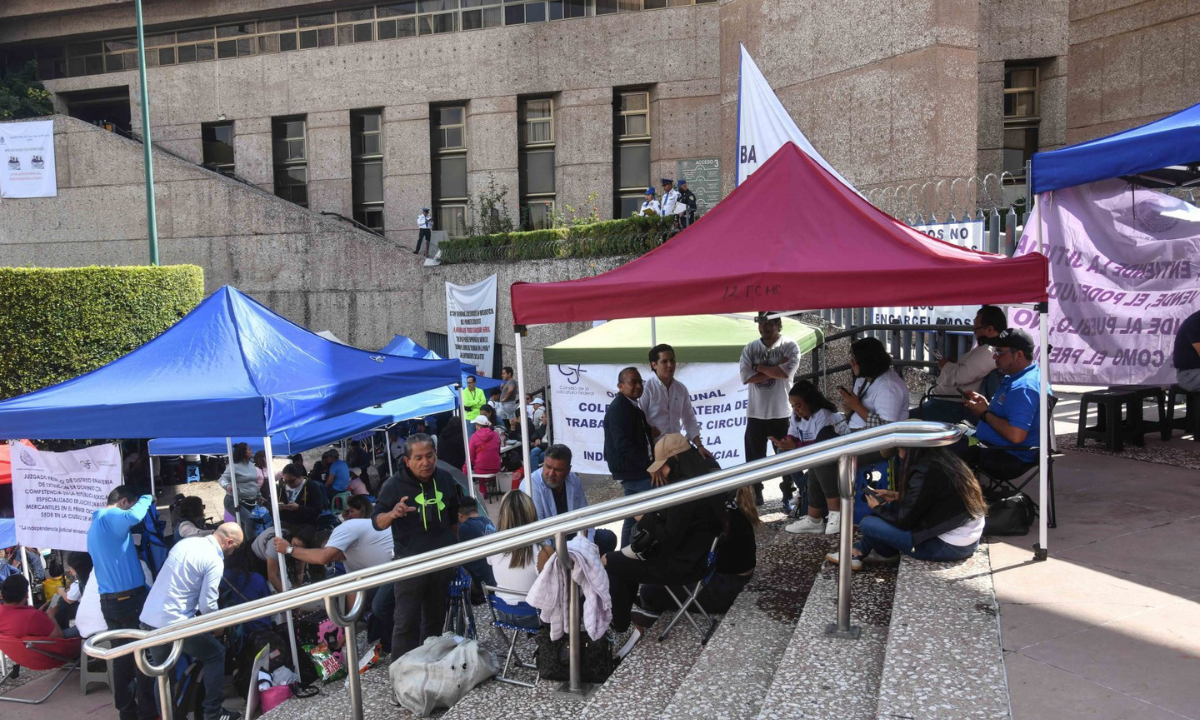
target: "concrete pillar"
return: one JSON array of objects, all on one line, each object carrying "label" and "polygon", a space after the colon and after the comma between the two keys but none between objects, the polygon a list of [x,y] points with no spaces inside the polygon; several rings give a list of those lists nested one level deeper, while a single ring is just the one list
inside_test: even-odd
[{"label": "concrete pillar", "polygon": [[431,198],[432,187],[430,141],[430,113],[428,104],[389,106],[384,108],[384,158],[385,234],[388,239],[411,248],[415,246],[417,237],[416,218],[423,206],[432,207]]}]

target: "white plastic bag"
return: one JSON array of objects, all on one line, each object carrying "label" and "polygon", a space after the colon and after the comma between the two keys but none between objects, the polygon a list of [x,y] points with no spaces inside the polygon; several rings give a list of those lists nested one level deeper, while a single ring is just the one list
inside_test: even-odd
[{"label": "white plastic bag", "polygon": [[497,673],[490,654],[472,640],[467,640],[452,633],[428,638],[423,645],[410,651],[390,665],[389,674],[395,702],[419,717],[427,717],[438,707],[451,707],[477,685]]}]

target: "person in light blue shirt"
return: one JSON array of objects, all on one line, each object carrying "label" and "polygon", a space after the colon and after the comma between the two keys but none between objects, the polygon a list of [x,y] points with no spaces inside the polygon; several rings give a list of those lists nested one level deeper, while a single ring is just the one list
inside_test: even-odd
[{"label": "person in light blue shirt", "polygon": [[[224,572],[224,558],[235,551],[243,542],[244,534],[238,523],[223,523],[212,535],[184,539],[174,546],[148,595],[144,608],[140,615],[140,628],[147,630],[156,630],[217,610],[220,585]],[[204,720],[238,720],[240,714],[222,707],[225,682],[225,646],[217,636],[207,631],[184,639],[182,643],[183,652],[202,663],[205,693],[202,702]],[[165,644],[150,649],[151,662],[158,664],[165,662],[173,646]]]},{"label": "person in light blue shirt", "polygon": [[[87,536],[87,549],[93,560],[93,577],[100,594],[101,611],[108,629],[139,629],[139,619],[147,594],[144,574],[132,538],[132,529],[142,523],[153,501],[150,495],[137,496],[131,488],[122,484],[112,490],[107,498],[108,506],[94,512]],[[136,671],[136,691],[131,689],[135,679],[135,664],[133,655],[127,655],[113,660],[113,693],[120,720],[151,720],[158,715],[155,702],[154,680]]]},{"label": "person in light blue shirt", "polygon": [[328,489],[327,496],[331,497],[335,494],[344,492],[349,488],[350,478],[349,464],[340,459],[338,451],[331,449],[325,454],[328,458],[326,484]]},{"label": "person in light blue shirt", "polygon": [[978,393],[967,393],[964,404],[967,410],[978,417],[976,437],[980,444],[970,448],[965,457],[968,465],[990,477],[998,479],[1014,479],[1038,461],[1034,448],[1041,442],[1041,430],[1039,397],[1040,387],[1040,370],[1033,360],[1033,338],[1023,329],[1009,328],[998,335],[983,341],[995,348],[995,363],[1004,375],[997,392],[989,400]]},{"label": "person in light blue shirt", "polygon": [[[546,450],[543,465],[520,483],[519,490],[531,496],[540,521],[568,512],[587,507],[588,503],[579,476],[571,470],[572,454],[570,448],[562,444],[554,444]],[[617,548],[617,537],[613,531],[601,528],[589,530],[586,535],[598,546],[601,556]]]}]

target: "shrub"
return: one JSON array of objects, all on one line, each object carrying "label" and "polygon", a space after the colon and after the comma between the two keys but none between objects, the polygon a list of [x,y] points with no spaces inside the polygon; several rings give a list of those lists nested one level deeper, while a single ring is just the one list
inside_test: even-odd
[{"label": "shrub", "polygon": [[441,243],[442,262],[449,264],[489,260],[512,261],[575,257],[595,257],[617,255],[641,254],[658,246],[673,229],[673,218],[647,217],[633,217],[628,219],[609,220],[548,229],[523,232],[508,232],[453,239]]},{"label": "shrub", "polygon": [[23,394],[84,374],[126,354],[162,333],[197,305],[204,296],[202,268],[192,265],[155,267],[0,268],[0,380],[0,398]]}]

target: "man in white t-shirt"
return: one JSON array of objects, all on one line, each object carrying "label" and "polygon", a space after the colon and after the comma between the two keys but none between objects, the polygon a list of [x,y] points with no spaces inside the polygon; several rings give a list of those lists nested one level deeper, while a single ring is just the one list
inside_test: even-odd
[{"label": "man in white t-shirt", "polygon": [[[742,382],[748,386],[747,423],[745,433],[745,463],[766,457],[770,437],[781,437],[787,435],[791,410],[787,395],[799,364],[799,349],[796,342],[782,336],[782,320],[768,312],[760,312],[756,319],[761,338],[746,345],[742,353],[739,366]],[[783,478],[780,484],[785,503],[789,503],[793,488],[791,479]],[[762,483],[755,485],[756,504],[763,505]]]}]

